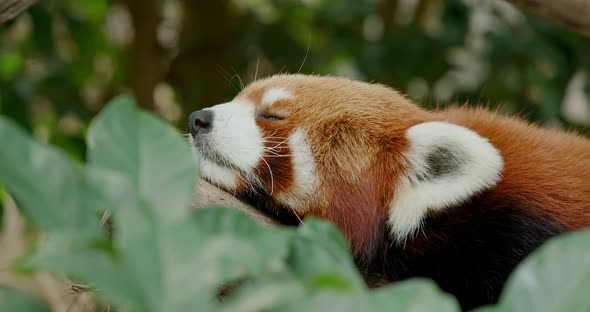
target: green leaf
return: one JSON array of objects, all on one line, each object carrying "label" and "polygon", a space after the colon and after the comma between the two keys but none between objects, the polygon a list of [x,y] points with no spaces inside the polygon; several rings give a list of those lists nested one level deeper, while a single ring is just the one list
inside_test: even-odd
[{"label": "green leaf", "polygon": [[38,300],[29,295],[16,290],[2,287],[0,287],[0,311],[11,311],[44,312],[48,312],[50,311],[48,307]]},{"label": "green leaf", "polygon": [[[342,312],[372,311],[369,299],[366,293],[359,293],[347,294],[330,290],[323,290],[310,293],[308,297],[297,302],[290,302],[279,307],[272,311],[283,312],[294,312],[298,311],[315,312],[337,311]],[[388,307],[388,311],[398,311],[396,310]]]},{"label": "green leaf", "polygon": [[559,236],[549,241],[526,259],[518,266],[515,272],[509,279],[501,297],[499,306],[501,311],[536,311],[540,312],[559,311],[590,311],[590,231],[582,231]]},{"label": "green leaf", "polygon": [[212,299],[218,287],[227,282],[267,272],[285,272],[284,260],[287,255],[290,236],[288,232],[278,229],[268,228],[257,223],[241,212],[233,209],[215,208],[196,210],[193,217],[184,224],[176,225],[165,232],[167,271],[167,279],[174,282],[169,284],[169,289],[175,289],[169,295],[170,305],[164,310],[175,311],[191,310],[195,306],[202,306]]},{"label": "green leaf", "polygon": [[328,222],[313,218],[306,218],[305,223],[298,228],[297,234],[292,243],[291,252],[288,261],[290,266],[299,277],[305,280],[306,287],[311,291],[324,288],[337,289],[348,292],[351,291],[357,291],[365,289],[365,284],[354,264],[345,241],[343,237],[336,227]]},{"label": "green leaf", "polygon": [[106,239],[98,240],[92,236],[88,236],[75,232],[64,231],[52,234],[46,242],[31,256],[23,260],[25,268],[42,269],[52,272],[65,272],[76,280],[92,286],[101,297],[108,298],[110,303],[115,304],[120,308],[128,308],[136,306],[142,300],[137,291],[130,282],[128,273],[120,267],[116,261],[105,248],[109,244]]},{"label": "green leaf", "polygon": [[0,141],[2,145],[11,147],[0,149],[0,180],[5,186],[8,193],[12,194],[18,204],[19,209],[38,227],[48,232],[66,229],[75,229],[85,232],[90,231],[98,235],[101,231],[98,218],[85,209],[86,203],[84,195],[89,191],[84,171],[60,151],[48,146],[36,142],[14,123],[0,116]]},{"label": "green leaf", "polygon": [[267,228],[258,224],[242,213],[229,209],[213,208],[195,211],[191,207],[191,199],[196,177],[195,163],[189,146],[176,130],[153,116],[138,110],[130,98],[121,97],[114,100],[92,123],[88,138],[90,149],[88,157],[95,186],[104,185],[102,190],[112,205],[113,218],[116,232],[113,245],[119,270],[127,274],[133,292],[136,310],[163,311],[209,310],[214,306],[217,288],[227,281],[274,269],[281,271],[281,264],[288,251],[288,232]]},{"label": "green leaf", "polygon": [[278,275],[266,274],[257,279],[248,281],[242,284],[230,294],[228,298],[223,298],[223,303],[220,307],[219,311],[224,312],[248,312],[276,310],[278,307],[282,307],[287,302],[298,303],[305,299],[306,293],[302,284],[293,276],[285,274]]},{"label": "green leaf", "polygon": [[24,66],[24,61],[22,57],[18,53],[12,52],[7,52],[0,54],[0,78],[8,80],[9,79],[13,79],[21,70]]},{"label": "green leaf", "polygon": [[[177,130],[152,115],[136,109],[133,100],[127,97],[119,97],[112,101],[91,124],[88,137],[89,153],[88,157],[90,165],[117,172],[127,177],[135,188],[129,195],[135,198],[137,204],[147,205],[141,216],[134,214],[132,220],[121,218],[120,222],[130,221],[139,231],[150,223],[149,217],[158,225],[184,218],[188,215],[191,209],[191,196],[196,180],[195,162],[189,146],[182,138]],[[140,212],[128,207],[130,215]],[[128,229],[122,224],[121,228],[123,236]],[[146,212],[153,215],[147,216]]]},{"label": "green leaf", "polygon": [[499,309],[497,305],[484,305],[486,306],[482,306],[475,309],[471,310],[471,312],[492,312],[499,311]]},{"label": "green leaf", "polygon": [[414,279],[402,282],[378,289],[371,294],[372,311],[380,312],[391,311],[405,311],[410,312],[414,311],[418,312],[425,311],[448,312],[460,311],[457,301],[451,296],[441,291],[435,283],[429,280],[421,279]]},{"label": "green leaf", "polygon": [[191,198],[196,176],[193,157],[188,145],[176,130],[148,113],[140,112],[135,106],[133,100],[127,97],[119,97],[112,101],[92,123],[89,130],[88,143],[90,147],[88,159],[93,167],[117,172],[130,182],[110,191],[118,193],[113,200],[121,199],[120,194],[125,194],[126,200],[112,210],[115,214],[114,223],[117,233],[115,243],[117,250],[121,250],[121,259],[143,295],[143,299],[147,305],[157,310],[160,305],[165,303],[160,298],[165,291],[166,259],[165,231],[181,223],[189,216],[191,209]]}]

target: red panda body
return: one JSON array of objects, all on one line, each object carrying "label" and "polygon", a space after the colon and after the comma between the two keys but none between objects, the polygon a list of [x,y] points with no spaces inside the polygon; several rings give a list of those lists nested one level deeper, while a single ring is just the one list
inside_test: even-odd
[{"label": "red panda body", "polygon": [[193,136],[191,141],[200,157],[201,173],[204,178],[236,194],[285,223],[298,223],[305,215],[313,215],[333,221],[348,239],[358,266],[367,276],[379,276],[389,282],[417,276],[432,278],[445,290],[456,295],[465,310],[496,301],[508,275],[521,260],[551,236],[590,226],[590,140],[574,134],[544,129],[482,109],[455,108],[439,111],[424,111],[393,90],[379,85],[361,83],[339,78],[296,75],[282,75],[255,82],[243,90],[233,101],[193,113],[189,125]]}]

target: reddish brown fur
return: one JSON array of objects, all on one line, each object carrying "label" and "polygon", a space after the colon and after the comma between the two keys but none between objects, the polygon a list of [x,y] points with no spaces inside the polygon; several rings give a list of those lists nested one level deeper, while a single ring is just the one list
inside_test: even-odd
[{"label": "reddish brown fur", "polygon": [[[411,105],[409,101],[391,89],[378,85],[363,84],[340,78],[319,77],[311,80],[306,76],[276,76],[271,79],[259,81],[243,90],[237,98],[244,97],[260,106],[262,94],[271,87],[282,87],[293,93],[296,98],[275,103],[269,108],[273,113],[287,115],[284,121],[270,122],[257,121],[265,135],[286,137],[296,127],[307,126],[310,144],[317,158],[321,197],[314,207],[301,207],[304,213],[310,213],[330,220],[338,225],[350,242],[357,255],[363,254],[372,249],[377,235],[378,224],[387,213],[387,205],[392,197],[394,188],[404,169],[399,160],[407,144],[404,131],[411,126],[425,120],[426,113]],[[282,175],[291,176],[286,167],[272,170],[275,178]],[[384,110],[392,109],[401,108],[392,114],[383,114]],[[317,92],[318,82],[314,79],[321,79],[322,92]],[[286,189],[275,186],[275,192]],[[276,162],[282,158],[273,158]],[[341,102],[344,97],[348,102]],[[297,101],[295,105],[289,101]],[[349,120],[355,117],[359,120]]]},{"label": "reddish brown fur", "polygon": [[[260,110],[262,95],[271,87],[285,88],[294,95],[293,99],[280,100],[268,109],[274,114],[285,115],[285,120],[268,122],[257,121],[265,136],[287,137],[297,127],[306,127],[310,145],[316,158],[319,180],[318,199],[306,207],[298,207],[301,214],[313,214],[332,221],[341,229],[350,242],[356,256],[371,255],[376,247],[375,242],[380,230],[379,225],[387,215],[388,208],[400,179],[408,170],[402,157],[407,148],[406,130],[419,123],[438,120],[446,121],[467,127],[488,138],[501,153],[505,163],[502,180],[491,193],[491,197],[515,196],[535,209],[534,214],[547,215],[570,228],[579,228],[590,224],[590,141],[574,134],[541,129],[516,119],[504,117],[483,109],[453,108],[436,112],[426,111],[416,106],[398,93],[381,85],[360,83],[341,78],[294,75],[280,75],[252,83],[237,96],[255,103]],[[275,182],[274,193],[289,191],[294,168],[287,158],[266,158],[273,169]],[[258,170],[263,173],[267,166],[261,162]],[[289,155],[289,148],[279,150],[282,155]]]},{"label": "reddish brown fur", "polygon": [[494,189],[490,199],[494,197],[503,197],[510,193],[532,209],[539,209],[533,213],[539,215],[548,215],[569,228],[576,229],[590,225],[590,141],[576,134],[540,128],[517,119],[500,116],[483,109],[452,108],[438,113],[437,118],[473,129],[481,135],[488,138],[495,147],[500,150],[505,163],[502,179]]}]

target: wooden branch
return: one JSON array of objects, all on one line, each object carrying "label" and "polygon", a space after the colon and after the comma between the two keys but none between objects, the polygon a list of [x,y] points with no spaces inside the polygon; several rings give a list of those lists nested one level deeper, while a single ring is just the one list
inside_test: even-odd
[{"label": "wooden branch", "polygon": [[209,207],[213,205],[229,208],[237,209],[246,213],[252,217],[256,221],[262,224],[271,225],[275,225],[278,223],[253,207],[239,200],[232,195],[203,180],[200,180],[193,195],[193,205],[196,209]]},{"label": "wooden branch", "polygon": [[38,1],[36,0],[0,0],[0,25],[7,21],[11,20],[17,16],[22,12]]},{"label": "wooden branch", "polygon": [[[196,187],[196,191],[193,196],[193,206],[197,209],[208,207],[212,205],[218,205],[222,207],[237,209],[243,211],[259,223],[271,226],[272,225],[278,225],[279,223],[271,218],[260,212],[253,207],[237,199],[232,195],[203,180],[200,180]],[[361,272],[368,287],[373,288],[384,286],[392,282],[389,278],[374,272]]]},{"label": "wooden branch", "polygon": [[590,37],[590,1],[586,0],[507,0],[517,6],[534,14],[549,20],[571,31],[573,31],[587,37]]}]

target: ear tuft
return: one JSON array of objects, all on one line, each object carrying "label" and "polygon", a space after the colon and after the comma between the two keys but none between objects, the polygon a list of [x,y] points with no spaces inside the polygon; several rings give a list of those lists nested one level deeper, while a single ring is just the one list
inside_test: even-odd
[{"label": "ear tuft", "polygon": [[429,210],[441,210],[461,203],[483,191],[496,185],[500,179],[503,166],[503,160],[499,152],[488,140],[469,129],[445,122],[426,122],[412,127],[407,131],[406,135],[410,143],[409,149],[405,154],[409,167],[409,172],[397,189],[390,207],[388,221],[397,242],[403,241],[420,229],[424,217]]}]

